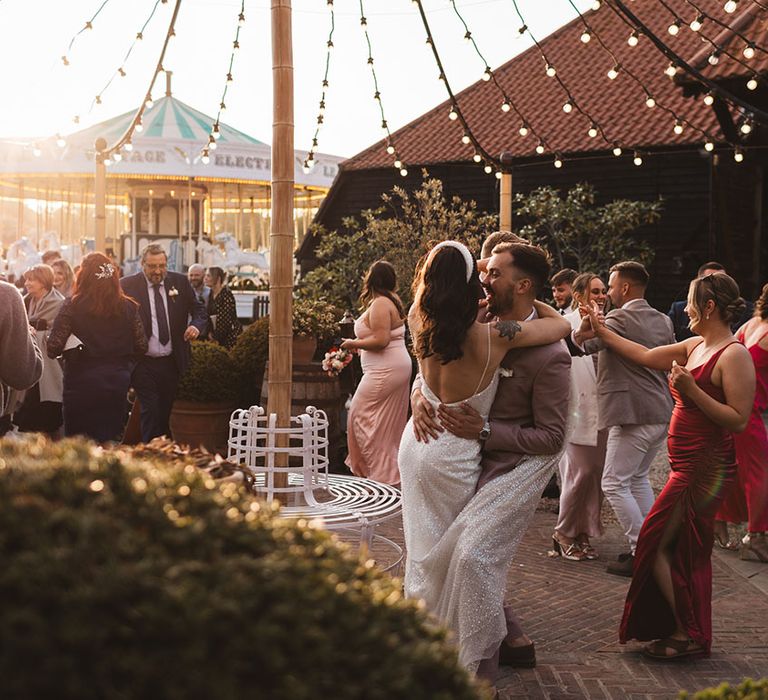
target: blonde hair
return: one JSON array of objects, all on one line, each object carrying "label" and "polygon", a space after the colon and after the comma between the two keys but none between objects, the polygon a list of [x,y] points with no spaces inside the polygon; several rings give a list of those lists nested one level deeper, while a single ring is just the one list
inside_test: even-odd
[{"label": "blonde hair", "polygon": [[24,275],[25,279],[31,279],[39,282],[49,291],[53,288],[54,274],[52,267],[46,264],[39,264],[31,267],[25,271]]}]

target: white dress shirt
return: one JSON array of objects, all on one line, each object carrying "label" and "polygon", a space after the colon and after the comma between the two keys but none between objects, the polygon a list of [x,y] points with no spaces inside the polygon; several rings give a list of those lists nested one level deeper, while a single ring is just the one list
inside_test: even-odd
[{"label": "white dress shirt", "polygon": [[165,310],[168,323],[169,341],[163,346],[159,340],[159,330],[155,302],[155,293],[153,283],[147,279],[147,283],[149,300],[151,317],[151,335],[148,340],[148,350],[146,354],[151,357],[162,357],[172,355],[172,341],[170,338],[170,319],[167,296],[165,289],[164,282],[160,282],[160,292]]}]

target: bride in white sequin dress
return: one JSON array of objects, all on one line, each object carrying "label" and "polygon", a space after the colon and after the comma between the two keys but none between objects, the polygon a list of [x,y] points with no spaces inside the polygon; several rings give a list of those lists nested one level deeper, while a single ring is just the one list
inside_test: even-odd
[{"label": "bride in white sequin dress", "polygon": [[[398,462],[402,481],[404,534],[407,551],[405,592],[408,597],[424,599],[429,610],[453,631],[458,641],[460,661],[473,673],[493,644],[471,620],[481,620],[484,626],[489,616],[498,612],[482,610],[487,586],[497,586],[503,595],[507,566],[500,566],[467,576],[461,562],[460,548],[455,547],[462,532],[482,525],[460,519],[460,514],[475,493],[480,471],[480,441],[460,438],[445,430],[427,443],[417,441],[410,419],[401,440]],[[501,321],[486,323],[477,322],[478,301],[483,295],[474,259],[463,244],[447,240],[432,249],[424,262],[409,319],[422,379],[421,391],[434,407],[441,403],[450,406],[467,402],[486,419],[496,393],[500,362],[511,348],[552,343],[565,336],[570,327],[554,309],[537,303],[539,319],[527,322]],[[489,518],[493,518],[493,496],[488,486],[479,493],[489,502]],[[503,618],[492,626],[491,637],[496,637],[498,624],[504,626]],[[495,640],[497,649],[501,637]]]}]

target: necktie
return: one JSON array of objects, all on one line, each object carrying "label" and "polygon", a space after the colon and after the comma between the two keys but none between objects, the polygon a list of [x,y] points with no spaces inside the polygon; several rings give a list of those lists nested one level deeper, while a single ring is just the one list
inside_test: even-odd
[{"label": "necktie", "polygon": [[170,339],[168,320],[160,288],[160,284],[153,284],[155,307],[158,326],[158,339],[161,345],[166,345]]}]

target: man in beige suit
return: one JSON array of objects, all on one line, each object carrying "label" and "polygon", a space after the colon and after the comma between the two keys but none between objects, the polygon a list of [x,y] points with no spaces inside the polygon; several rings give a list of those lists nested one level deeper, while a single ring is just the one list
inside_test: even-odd
[{"label": "man in beige suit", "polygon": [[[587,316],[581,327],[572,333],[570,347],[577,354],[591,354],[599,352],[597,379],[598,405],[598,429],[609,429],[602,488],[629,540],[630,550],[606,568],[609,573],[631,577],[638,534],[654,499],[649,479],[650,465],[666,437],[673,404],[665,372],[642,367],[627,360],[603,346],[602,342],[594,336]],[[614,308],[605,318],[606,326],[620,335],[651,348],[675,342],[672,325],[668,316],[652,308],[644,298],[649,276],[644,266],[638,262],[629,261],[616,264],[610,270],[608,293]]]},{"label": "man in beige suit", "polygon": [[[419,380],[415,383],[412,398],[414,429],[419,440],[427,441],[444,428],[462,438],[483,441],[483,448],[478,493],[466,507],[463,516],[477,522],[491,515],[483,498],[504,478],[505,494],[496,496],[503,504],[504,515],[494,525],[506,540],[520,539],[528,526],[542,492],[556,468],[564,442],[570,380],[570,356],[562,341],[552,344],[509,351],[501,364],[501,379],[487,422],[467,403],[455,409],[440,405],[438,423],[431,406],[421,394]],[[493,233],[483,247],[484,256],[501,251],[501,260],[509,260],[503,275],[483,281],[489,293],[488,310],[494,316],[503,320],[524,321],[535,317],[533,302],[549,276],[549,266],[544,255],[542,261],[520,259],[524,252],[517,247],[507,248],[512,240]],[[478,674],[493,684],[499,663],[519,667],[533,667],[536,663],[534,643],[524,633],[510,606],[504,605],[507,635],[497,653],[480,663]],[[472,551],[478,566],[488,565],[483,550]]]}]

